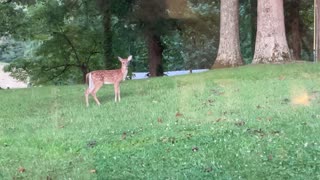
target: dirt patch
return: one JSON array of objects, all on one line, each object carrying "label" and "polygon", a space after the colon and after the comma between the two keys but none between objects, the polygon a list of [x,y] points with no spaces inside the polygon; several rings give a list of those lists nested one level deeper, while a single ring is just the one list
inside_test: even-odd
[{"label": "dirt patch", "polygon": [[18,88],[27,88],[27,83],[17,80],[10,76],[10,73],[4,72],[3,69],[6,64],[4,63],[0,63],[0,88],[5,89],[11,88],[9,89]]}]

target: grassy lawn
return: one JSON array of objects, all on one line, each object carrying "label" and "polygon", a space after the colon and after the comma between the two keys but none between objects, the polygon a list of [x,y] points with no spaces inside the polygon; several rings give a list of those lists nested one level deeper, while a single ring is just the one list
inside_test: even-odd
[{"label": "grassy lawn", "polygon": [[290,64],[288,65],[266,65],[248,66],[232,69],[217,70],[184,76],[157,78],[144,80],[126,81],[121,86],[121,103],[114,103],[113,86],[105,86],[97,93],[102,104],[99,108],[90,96],[90,107],[86,109],[84,101],[85,85],[36,88],[0,91],[0,179],[176,179],[320,179],[320,64]]}]

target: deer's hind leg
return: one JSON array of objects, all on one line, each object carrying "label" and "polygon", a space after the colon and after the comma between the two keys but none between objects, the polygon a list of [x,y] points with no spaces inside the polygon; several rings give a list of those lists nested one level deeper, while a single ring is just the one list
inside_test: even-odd
[{"label": "deer's hind leg", "polygon": [[101,82],[97,83],[96,83],[94,88],[92,92],[91,91],[91,95],[92,95],[94,99],[98,106],[99,104],[100,106],[100,103],[96,95],[97,91],[103,86],[103,83],[99,83]]},{"label": "deer's hind leg", "polygon": [[89,105],[89,97],[88,97],[90,93],[91,95],[91,91],[88,87],[85,92],[85,98],[87,108]]}]

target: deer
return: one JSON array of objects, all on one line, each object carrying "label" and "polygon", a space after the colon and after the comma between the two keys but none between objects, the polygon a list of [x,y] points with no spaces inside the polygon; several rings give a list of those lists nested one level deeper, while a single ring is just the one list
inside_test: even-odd
[{"label": "deer", "polygon": [[128,72],[128,67],[129,63],[132,59],[132,55],[131,54],[128,58],[124,59],[120,57],[118,57],[118,58],[121,63],[121,68],[119,69],[107,70],[98,70],[92,71],[86,74],[86,83],[88,84],[88,88],[86,89],[85,94],[86,105],[88,108],[89,104],[89,95],[90,93],[93,97],[97,105],[100,105],[100,103],[96,95],[96,94],[101,87],[105,84],[114,84],[115,102],[120,102],[121,98],[120,97],[120,83],[125,80]]}]

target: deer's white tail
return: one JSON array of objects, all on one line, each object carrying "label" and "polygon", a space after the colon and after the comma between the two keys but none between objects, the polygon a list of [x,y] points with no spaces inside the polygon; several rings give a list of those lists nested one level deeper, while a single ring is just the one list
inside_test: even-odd
[{"label": "deer's white tail", "polygon": [[89,92],[91,93],[93,91],[94,87],[94,83],[93,82],[91,73],[88,74],[88,78]]}]

